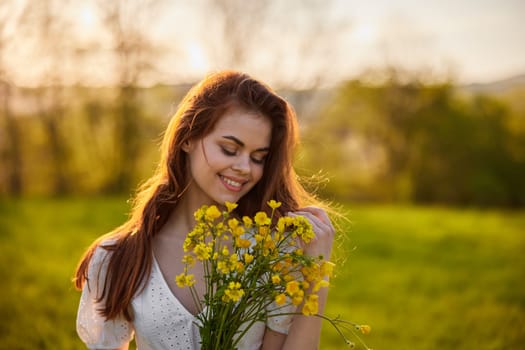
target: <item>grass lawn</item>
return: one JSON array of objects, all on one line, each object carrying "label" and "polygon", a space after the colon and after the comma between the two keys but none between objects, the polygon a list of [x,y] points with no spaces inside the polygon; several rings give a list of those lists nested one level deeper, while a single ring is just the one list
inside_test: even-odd
[{"label": "grass lawn", "polygon": [[[525,212],[484,211],[398,206],[363,206],[347,205],[351,222],[343,230],[345,238],[340,240],[337,255],[340,264],[331,289],[327,315],[372,325],[372,333],[361,338],[374,350],[408,349],[525,349],[525,256]],[[79,293],[72,288],[71,278],[80,255],[95,237],[108,231],[125,220],[128,207],[124,198],[80,198],[76,199],[33,199],[0,201],[0,278],[5,283],[0,292],[0,349],[81,349],[82,345],[75,333],[75,319]],[[343,344],[333,329],[325,324],[321,349],[343,349]]]}]

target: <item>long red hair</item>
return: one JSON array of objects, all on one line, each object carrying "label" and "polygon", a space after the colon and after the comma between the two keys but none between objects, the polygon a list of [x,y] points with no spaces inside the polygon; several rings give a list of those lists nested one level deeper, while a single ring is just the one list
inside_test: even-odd
[{"label": "long red hair", "polygon": [[80,290],[87,279],[89,264],[96,248],[100,246],[111,252],[105,280],[98,300],[101,304],[100,313],[108,319],[113,319],[122,314],[130,322],[133,318],[130,308],[131,299],[141,291],[150,275],[152,264],[152,240],[166,222],[189,182],[187,157],[181,146],[186,142],[202,138],[212,131],[215,125],[227,109],[234,105],[265,115],[271,120],[272,130],[270,150],[265,162],[263,176],[256,186],[239,201],[237,210],[240,215],[253,215],[260,210],[267,210],[265,203],[272,198],[281,202],[280,213],[296,210],[306,204],[314,203],[314,199],[304,189],[299,182],[292,166],[292,160],[294,149],[298,141],[298,133],[295,114],[291,106],[267,86],[245,74],[232,71],[223,71],[209,76],[191,89],[182,101],[166,129],[161,148],[161,158],[156,172],[137,192],[129,220],[109,233],[96,240],[87,250],[80,261],[75,274],[75,287]]}]

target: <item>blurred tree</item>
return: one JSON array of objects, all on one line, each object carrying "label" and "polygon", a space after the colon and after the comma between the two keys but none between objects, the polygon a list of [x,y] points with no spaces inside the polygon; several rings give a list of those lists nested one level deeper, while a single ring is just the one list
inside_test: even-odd
[{"label": "blurred tree", "polygon": [[144,121],[137,97],[137,86],[139,79],[144,73],[152,68],[152,62],[159,50],[147,35],[146,28],[155,18],[153,11],[160,1],[150,0],[140,0],[136,1],[118,0],[110,1],[100,0],[99,5],[103,20],[111,36],[113,43],[113,49],[118,77],[118,86],[119,92],[115,108],[114,141],[113,160],[112,164],[113,174],[106,186],[106,192],[129,192],[135,183],[138,170],[138,161],[141,151],[141,133]]},{"label": "blurred tree", "polygon": [[[296,85],[308,88],[316,87],[326,82],[329,73],[335,73],[334,61],[325,59],[329,57],[335,59],[341,55],[334,55],[348,33],[350,26],[348,17],[340,16],[335,10],[337,2],[333,0],[294,0],[286,1],[264,0],[255,1],[235,0],[203,0],[199,13],[202,18],[202,25],[207,29],[202,31],[204,36],[202,40],[205,47],[211,48],[211,61],[214,67],[246,70],[274,78],[276,87]],[[300,61],[302,69],[295,69]]]},{"label": "blurred tree", "polygon": [[67,6],[68,1],[42,0],[28,5],[22,15],[21,35],[31,36],[35,55],[41,57],[43,72],[41,86],[36,90],[37,106],[37,115],[41,122],[47,137],[48,162],[51,169],[51,192],[58,195],[69,193],[73,187],[71,175],[68,170],[70,159],[70,152],[66,134],[62,129],[62,125],[65,114],[66,104],[64,93],[64,81],[65,75],[64,66],[67,56],[70,23],[61,14],[62,7]]},{"label": "blurred tree", "polygon": [[260,28],[265,21],[268,14],[269,0],[252,1],[238,0],[211,0],[204,6],[210,6],[212,10],[204,11],[220,21],[219,27],[222,29],[223,39],[221,47],[215,47],[218,53],[217,58],[221,58],[226,64],[226,66],[239,67],[246,63],[246,59],[250,52],[251,47],[249,40],[256,28]]},{"label": "blurred tree", "polygon": [[5,192],[10,195],[17,196],[21,194],[23,189],[22,172],[22,165],[21,142],[20,131],[15,117],[11,109],[11,102],[13,85],[10,79],[8,70],[4,63],[4,58],[6,55],[8,46],[10,42],[14,37],[14,27],[18,27],[20,18],[18,14],[14,10],[16,2],[12,0],[0,1],[0,95],[1,99],[0,104],[0,145],[0,173],[4,175],[0,177],[0,193]]},{"label": "blurred tree", "polygon": [[356,199],[407,200],[431,203],[520,206],[525,205],[525,194],[520,183],[525,175],[525,162],[521,152],[514,151],[524,144],[523,138],[509,130],[509,111],[502,103],[491,97],[479,96],[472,98],[460,97],[450,83],[426,84],[416,79],[405,80],[393,73],[381,84],[367,85],[360,81],[352,81],[343,85],[334,100],[330,102],[320,118],[311,125],[305,134],[306,162],[323,168],[334,176],[326,189],[330,195]]}]

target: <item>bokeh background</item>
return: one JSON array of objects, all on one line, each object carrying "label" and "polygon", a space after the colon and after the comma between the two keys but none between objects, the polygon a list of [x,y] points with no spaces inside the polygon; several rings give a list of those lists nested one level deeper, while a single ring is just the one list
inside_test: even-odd
[{"label": "bokeh background", "polygon": [[[70,283],[77,261],[91,240],[125,221],[134,188],[151,174],[156,165],[161,135],[183,94],[205,74],[225,68],[243,70],[271,85],[295,106],[301,127],[302,143],[294,164],[310,189],[337,205],[348,220],[341,221],[336,257],[339,266],[332,286],[327,315],[372,325],[372,334],[358,336],[372,349],[525,349],[525,103],[525,2],[518,0],[446,1],[244,0],[1,0],[0,5],[0,280],[0,349],[81,349],[75,330],[75,316],[79,296]],[[321,349],[342,349],[345,345],[328,324],[324,327]],[[365,347],[350,329],[350,338],[359,350]]]}]

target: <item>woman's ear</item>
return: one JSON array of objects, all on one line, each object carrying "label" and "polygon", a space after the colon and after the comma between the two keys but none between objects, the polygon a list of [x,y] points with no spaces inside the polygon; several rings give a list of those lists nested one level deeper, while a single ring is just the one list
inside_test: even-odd
[{"label": "woman's ear", "polygon": [[182,145],[182,147],[181,147],[183,151],[187,153],[190,152],[192,147],[190,146],[192,145],[190,141],[188,140],[186,140]]}]

